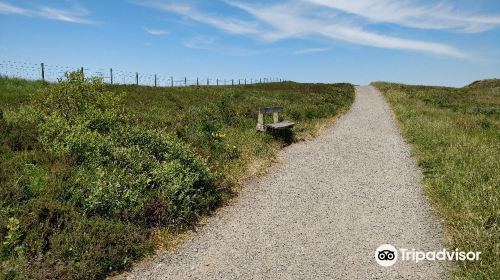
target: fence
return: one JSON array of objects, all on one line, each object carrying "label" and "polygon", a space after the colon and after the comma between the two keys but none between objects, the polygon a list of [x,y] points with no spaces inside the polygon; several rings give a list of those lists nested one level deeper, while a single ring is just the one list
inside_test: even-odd
[{"label": "fence", "polygon": [[220,78],[182,77],[177,77],[165,75],[134,72],[119,70],[111,68],[97,68],[75,67],[61,66],[43,63],[38,64],[26,62],[12,61],[5,60],[0,62],[0,76],[12,78],[19,78],[31,80],[41,80],[50,82],[54,82],[63,77],[66,72],[77,71],[82,71],[86,77],[101,77],[106,82],[110,84],[119,84],[126,85],[130,84],[159,87],[169,87],[190,86],[194,85],[201,86],[203,85],[208,86],[237,85],[278,82],[285,82],[280,78],[271,77],[261,78]]}]

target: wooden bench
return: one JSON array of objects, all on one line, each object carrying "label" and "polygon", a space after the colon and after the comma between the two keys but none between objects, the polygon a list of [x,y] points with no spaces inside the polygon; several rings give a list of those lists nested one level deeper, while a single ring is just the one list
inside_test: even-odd
[{"label": "wooden bench", "polygon": [[[257,131],[267,131],[267,129],[281,130],[286,129],[291,129],[295,124],[295,123],[288,121],[279,122],[279,113],[283,112],[283,107],[266,107],[268,108],[263,108],[259,109],[258,114],[258,120],[257,125],[256,127]],[[274,114],[273,115],[273,123],[271,124],[265,124],[265,114],[269,114],[270,113]]]}]

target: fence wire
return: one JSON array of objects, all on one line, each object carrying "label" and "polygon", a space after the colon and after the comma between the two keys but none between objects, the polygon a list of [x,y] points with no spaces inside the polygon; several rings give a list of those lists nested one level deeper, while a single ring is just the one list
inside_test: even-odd
[{"label": "fence wire", "polygon": [[182,77],[176,77],[167,75],[144,73],[127,71],[119,69],[102,68],[71,67],[42,63],[38,64],[34,63],[8,60],[2,60],[0,63],[0,76],[12,78],[18,78],[30,80],[43,80],[49,82],[55,82],[64,77],[65,73],[75,71],[83,71],[85,77],[101,77],[107,83],[111,84],[134,85],[165,87],[200,86],[214,86],[237,85],[277,82],[283,82],[284,80],[280,78],[273,78],[269,77],[263,78],[213,78],[191,77],[186,76]]}]

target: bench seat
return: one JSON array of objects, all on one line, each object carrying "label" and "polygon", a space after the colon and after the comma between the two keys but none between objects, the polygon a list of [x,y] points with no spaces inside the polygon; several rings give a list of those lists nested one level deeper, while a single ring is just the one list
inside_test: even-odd
[{"label": "bench seat", "polygon": [[266,127],[272,129],[278,130],[283,129],[287,129],[294,128],[292,127],[296,124],[293,122],[288,121],[285,121],[281,122],[269,124],[266,124]]}]

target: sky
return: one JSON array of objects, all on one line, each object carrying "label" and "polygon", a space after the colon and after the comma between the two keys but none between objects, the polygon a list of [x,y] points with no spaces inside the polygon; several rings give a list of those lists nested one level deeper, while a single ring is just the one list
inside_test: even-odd
[{"label": "sky", "polygon": [[273,77],[302,82],[348,82],[358,84],[367,84],[373,81],[389,81],[418,84],[462,86],[479,79],[500,77],[500,0],[427,1],[423,0],[235,0],[55,0],[0,0],[0,60],[5,66],[9,63],[45,64],[66,67],[83,67],[90,69],[116,69],[114,73],[142,73],[157,74],[163,77],[191,77],[228,79]]}]

